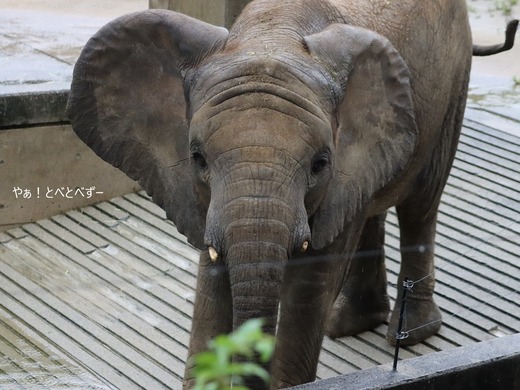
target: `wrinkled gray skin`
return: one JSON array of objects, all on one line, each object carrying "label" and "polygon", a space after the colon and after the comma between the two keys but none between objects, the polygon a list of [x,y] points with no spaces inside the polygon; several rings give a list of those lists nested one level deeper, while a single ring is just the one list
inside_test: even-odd
[{"label": "wrinkled gray skin", "polygon": [[[434,279],[433,252],[437,207],[453,161],[465,105],[472,50],[465,0],[392,1],[340,0],[257,0],[248,5],[230,31],[168,11],[148,11],[119,18],[99,31],[86,46],[76,66],[68,110],[76,133],[98,154],[139,182],[201,253],[189,356],[204,350],[208,339],[237,327],[251,317],[265,317],[265,330],[274,334],[277,322],[276,347],[270,366],[273,389],[314,380],[320,348],[325,333],[335,338],[372,329],[386,320],[389,310],[383,248],[385,212],[396,205],[400,225],[402,257],[399,279],[423,280],[415,286],[407,304],[407,329],[426,324],[402,343],[419,343],[439,330],[441,314],[433,299]],[[387,339],[394,343],[398,315],[392,311]],[[214,248],[218,258],[212,262],[207,248]],[[194,384],[187,374],[185,387]],[[251,387],[263,388],[252,380]]]}]

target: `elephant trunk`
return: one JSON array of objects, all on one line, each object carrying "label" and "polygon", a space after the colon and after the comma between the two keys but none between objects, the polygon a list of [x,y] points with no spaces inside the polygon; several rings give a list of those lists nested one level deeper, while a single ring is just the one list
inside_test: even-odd
[{"label": "elephant trunk", "polygon": [[[243,221],[232,224],[227,230],[227,234],[232,237],[241,236],[238,240],[234,239],[227,249],[226,261],[229,272],[233,306],[233,328],[235,329],[248,320],[254,318],[262,318],[264,322],[263,331],[274,336],[276,332],[277,318],[285,266],[288,258],[287,249],[289,238],[288,228],[280,222],[270,221],[262,221],[264,233],[260,235],[252,225],[248,225]],[[244,380],[249,389],[266,389],[265,385],[259,377],[249,377]],[[271,371],[271,364],[262,364],[266,370]]]},{"label": "elephant trunk", "polygon": [[[298,250],[310,241],[310,232],[303,200],[304,193],[299,193],[300,187],[286,177],[291,177],[285,164],[277,163],[281,158],[276,151],[272,152],[261,148],[259,153],[268,154],[270,164],[256,162],[233,160],[226,171],[227,175],[214,180],[212,187],[212,196],[206,226],[206,244],[212,248],[213,257],[222,258],[229,272],[233,304],[234,329],[250,318],[265,318],[265,331],[275,332],[278,307],[285,266],[293,251]],[[251,159],[256,156],[251,150],[245,157]],[[257,158],[262,161],[268,157]]]},{"label": "elephant trunk", "polygon": [[233,305],[233,328],[237,328],[250,318],[264,318],[264,331],[274,335],[276,327],[278,308],[285,265],[287,260],[287,250],[280,245],[263,241],[262,243],[250,242],[243,242],[233,245],[228,254],[229,271]]},{"label": "elephant trunk", "polygon": [[217,216],[218,220],[224,222],[225,227],[219,235],[224,238],[219,241],[212,238],[211,243],[215,242],[216,251],[222,255],[229,273],[233,304],[234,329],[250,318],[265,318],[265,330],[274,335],[276,324],[276,318],[282,282],[284,275],[284,269],[295,242],[305,240],[300,238],[295,238],[294,230],[308,232],[308,228],[304,229],[294,229],[295,220],[294,215],[296,211],[282,200],[263,197],[247,197],[237,201],[231,202],[219,210],[222,217]]},{"label": "elephant trunk", "polygon": [[[272,335],[276,333],[278,310],[286,265],[293,252],[309,242],[310,234],[304,203],[304,193],[294,180],[286,179],[294,177],[287,170],[288,164],[278,163],[282,158],[276,150],[260,148],[249,150],[239,156],[247,159],[233,159],[228,156],[222,156],[216,163],[228,164],[225,169],[226,175],[212,178],[211,197],[206,224],[205,242],[210,248],[210,258],[224,263],[229,273],[233,311],[233,329],[237,328],[249,319],[260,318],[264,319],[264,331]],[[251,384],[251,388],[262,388],[262,386]],[[270,163],[259,162],[266,160]]]},{"label": "elephant trunk", "polygon": [[255,196],[247,196],[227,204],[221,210],[226,226],[222,234],[224,238],[222,248],[229,273],[233,305],[233,328],[236,328],[249,319],[254,318],[264,318],[264,331],[275,334],[279,300],[285,267],[293,240],[293,229],[289,227],[294,224],[294,210],[282,200],[274,198]]}]

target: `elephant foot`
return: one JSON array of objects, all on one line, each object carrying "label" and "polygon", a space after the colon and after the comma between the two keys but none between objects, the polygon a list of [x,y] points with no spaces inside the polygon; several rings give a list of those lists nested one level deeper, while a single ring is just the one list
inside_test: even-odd
[{"label": "elephant foot", "polygon": [[[405,313],[406,317],[403,321],[403,332],[410,331],[406,338],[400,340],[400,345],[404,346],[409,345],[413,345],[421,342],[438,332],[440,328],[442,320],[442,316],[439,308],[432,298],[422,299],[414,298],[409,296],[406,300],[406,309]],[[396,335],[398,327],[400,310],[397,304],[393,311],[389,324],[386,339],[392,345],[396,345]]]},{"label": "elephant foot", "polygon": [[349,336],[373,329],[383,323],[387,320],[390,307],[388,297],[385,293],[377,296],[372,293],[364,295],[362,294],[357,294],[356,299],[342,295],[338,297],[332,308],[325,326],[325,332],[328,337],[335,338]]}]

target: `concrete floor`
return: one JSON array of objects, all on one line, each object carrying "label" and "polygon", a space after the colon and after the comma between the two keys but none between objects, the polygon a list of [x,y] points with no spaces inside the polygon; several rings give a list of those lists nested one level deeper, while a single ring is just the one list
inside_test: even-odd
[{"label": "concrete floor", "polygon": [[[112,0],[108,1],[96,0],[73,1],[61,0],[3,0],[0,5],[0,94],[45,90],[68,89],[71,79],[72,69],[81,49],[87,40],[102,26],[114,18],[123,14],[148,8],[148,0]],[[470,20],[475,44],[492,44],[503,41],[506,22],[514,16],[520,18],[520,3],[513,7],[511,16],[505,16],[502,12],[494,10],[496,1],[486,0],[468,0]],[[520,77],[520,44],[510,52],[489,58],[474,58],[473,68],[475,74],[496,76],[511,80],[515,77]]]}]

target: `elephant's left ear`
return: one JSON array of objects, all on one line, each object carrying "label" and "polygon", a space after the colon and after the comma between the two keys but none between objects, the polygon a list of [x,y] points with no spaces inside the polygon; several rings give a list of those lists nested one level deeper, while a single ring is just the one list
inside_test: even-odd
[{"label": "elephant's left ear", "polygon": [[334,136],[335,144],[334,175],[328,192],[313,218],[312,247],[319,249],[331,243],[348,223],[365,211],[379,191],[390,185],[406,168],[414,152],[418,133],[415,118],[410,83],[410,74],[407,66],[397,51],[387,39],[372,31],[347,25],[335,24],[319,33],[305,37],[305,42],[312,56],[324,65],[331,77],[339,94],[336,110],[338,127]]},{"label": "elephant's left ear", "polygon": [[206,206],[197,193],[190,167],[187,110],[188,103],[185,97],[184,74],[222,48],[227,40],[228,33],[226,29],[208,24],[175,12],[163,10],[149,10],[122,16],[103,27],[87,43],[75,66],[67,110],[74,130],[79,137],[103,159],[121,170],[140,184],[175,224],[180,232],[186,235],[190,243],[199,248],[205,248],[204,239]]}]

